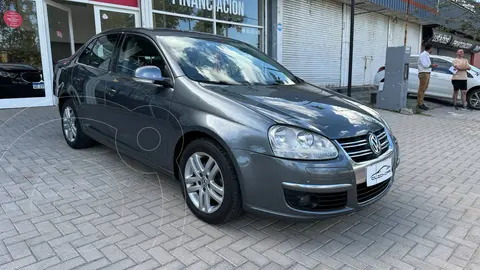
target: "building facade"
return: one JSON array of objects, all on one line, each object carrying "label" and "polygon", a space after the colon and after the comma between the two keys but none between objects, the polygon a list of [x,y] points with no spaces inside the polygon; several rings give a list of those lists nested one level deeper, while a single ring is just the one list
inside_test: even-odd
[{"label": "building facade", "polygon": [[[57,61],[68,57],[95,34],[109,29],[123,27],[140,27],[171,28],[215,34],[237,39],[255,46],[276,59],[300,77],[314,84],[325,86],[343,86],[347,85],[350,13],[349,1],[337,0],[0,0],[0,80],[13,80],[8,91],[0,90],[0,108],[8,108],[52,105],[56,103],[53,93],[54,66]],[[353,69],[353,84],[358,85],[370,85],[377,70],[385,61],[385,54],[387,46],[402,46],[407,28],[407,45],[412,48],[412,53],[419,53],[424,41],[445,40],[426,35],[428,27],[445,24],[437,9],[426,4],[431,0],[411,0],[411,13],[408,24],[404,20],[408,0],[356,0],[355,29]],[[453,37],[447,43],[440,46],[436,53],[450,54],[456,47],[451,44],[466,46]],[[474,47],[479,45],[473,41],[461,39]],[[37,78],[35,74],[41,74],[41,79]]]}]

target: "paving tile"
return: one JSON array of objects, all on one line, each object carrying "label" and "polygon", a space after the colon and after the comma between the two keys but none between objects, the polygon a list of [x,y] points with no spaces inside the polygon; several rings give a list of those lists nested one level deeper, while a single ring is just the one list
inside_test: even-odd
[{"label": "paving tile", "polygon": [[[59,118],[57,108],[35,108],[24,111],[0,129],[0,149],[8,145],[37,123],[47,123],[21,137],[0,161],[0,215],[0,269],[15,267],[65,269],[196,269],[407,269],[476,269],[480,267],[480,215],[477,210],[480,205],[480,182],[475,176],[480,167],[480,156],[473,146],[480,142],[475,124],[480,121],[480,112],[459,112],[455,115],[448,110],[440,108],[429,111],[430,117],[418,115],[409,116],[380,111],[390,124],[402,147],[402,163],[398,169],[394,185],[384,198],[354,214],[312,222],[299,222],[256,217],[247,215],[228,224],[215,226],[200,221],[186,208],[177,182],[160,175],[145,174],[131,169],[119,158],[117,153],[101,146],[74,152],[65,144],[57,123],[48,121]],[[0,110],[0,122],[4,121],[19,110]],[[127,164],[149,171],[146,167],[128,159]],[[449,150],[452,140],[457,144],[455,150]]]},{"label": "paving tile", "polygon": [[49,244],[45,242],[34,246],[31,246],[30,249],[33,253],[33,254],[38,261],[42,261],[48,258],[55,256],[56,254]]},{"label": "paving tile", "polygon": [[148,253],[156,260],[161,264],[163,265],[175,260],[175,257],[170,254],[172,253],[170,253],[161,247],[157,246],[149,250]]},{"label": "paving tile", "polygon": [[7,248],[11,256],[12,256],[13,260],[18,260],[20,259],[28,256],[31,255],[30,249],[29,248],[25,242],[20,242],[10,245],[8,245]]}]

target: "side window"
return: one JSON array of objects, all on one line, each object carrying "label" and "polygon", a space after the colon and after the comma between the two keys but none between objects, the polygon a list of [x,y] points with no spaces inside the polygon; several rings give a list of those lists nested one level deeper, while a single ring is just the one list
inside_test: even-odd
[{"label": "side window", "polygon": [[409,66],[411,68],[418,69],[418,57],[410,57]]},{"label": "side window", "polygon": [[113,52],[117,41],[119,37],[119,34],[112,34],[110,35],[102,36],[88,45],[86,49],[82,53],[79,58],[80,63],[104,70],[108,70],[110,64],[112,60]]},{"label": "side window", "polygon": [[451,75],[452,74],[449,70],[452,65],[452,63],[445,60],[432,58],[432,62],[433,64],[437,64],[439,66],[431,70],[438,73],[447,74]]},{"label": "side window", "polygon": [[133,77],[136,69],[145,66],[155,66],[161,69],[163,77],[170,77],[165,61],[155,45],[148,39],[140,36],[132,35],[127,35],[122,45],[116,69],[117,72]]},{"label": "side window", "polygon": [[90,56],[92,53],[92,49],[95,44],[97,41],[98,40],[93,40],[84,50],[80,55],[78,59],[78,62],[82,64],[89,65],[89,60]]}]

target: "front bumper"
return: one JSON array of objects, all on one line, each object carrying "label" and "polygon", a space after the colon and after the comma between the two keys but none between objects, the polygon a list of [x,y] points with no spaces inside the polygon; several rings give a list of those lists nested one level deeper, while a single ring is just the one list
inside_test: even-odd
[{"label": "front bumper", "polygon": [[[242,150],[233,150],[241,183],[244,208],[247,212],[253,212],[289,218],[302,219],[316,219],[340,215],[355,211],[371,204],[383,197],[394,183],[395,171],[400,161],[398,143],[394,137],[390,137],[390,149],[379,158],[360,164],[356,164],[343,152],[336,160],[318,162],[308,161],[288,160]],[[392,158],[393,176],[388,180],[380,184],[370,187],[366,187],[366,169],[369,165]],[[291,198],[296,196],[305,196],[318,202],[323,205],[314,209],[302,207],[294,204]]]}]

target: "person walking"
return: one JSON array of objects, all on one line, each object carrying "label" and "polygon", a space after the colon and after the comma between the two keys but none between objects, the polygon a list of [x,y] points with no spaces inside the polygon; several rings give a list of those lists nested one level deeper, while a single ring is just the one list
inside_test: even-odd
[{"label": "person walking", "polygon": [[419,86],[417,94],[417,108],[424,110],[428,110],[428,107],[424,103],[425,93],[429,85],[430,80],[430,76],[432,69],[439,66],[431,63],[430,55],[432,51],[432,44],[426,44],[424,50],[420,55],[418,61],[418,70]]},{"label": "person walking", "polygon": [[468,60],[464,58],[464,51],[461,49],[459,49],[456,54],[456,58],[452,62],[453,67],[454,69],[454,73],[452,77],[453,93],[453,98],[454,110],[458,110],[457,102],[458,92],[460,89],[462,98],[463,108],[465,111],[467,108],[466,96],[467,92],[467,80],[468,76],[467,71],[471,69]]}]

